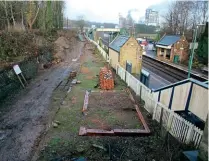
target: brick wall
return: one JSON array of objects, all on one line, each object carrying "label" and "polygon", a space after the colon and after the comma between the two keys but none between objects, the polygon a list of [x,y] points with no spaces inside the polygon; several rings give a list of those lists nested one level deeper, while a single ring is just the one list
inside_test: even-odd
[{"label": "brick wall", "polygon": [[140,74],[141,73],[142,61],[142,48],[138,43],[135,38],[131,37],[122,47],[120,51],[120,61],[119,61],[121,66],[125,69],[126,69],[126,62],[127,60],[132,63],[132,73]]},{"label": "brick wall", "polygon": [[188,60],[189,42],[188,44],[188,42],[185,37],[186,36],[182,36],[180,40],[174,44],[174,55],[179,55],[180,59],[180,62],[183,62]]}]

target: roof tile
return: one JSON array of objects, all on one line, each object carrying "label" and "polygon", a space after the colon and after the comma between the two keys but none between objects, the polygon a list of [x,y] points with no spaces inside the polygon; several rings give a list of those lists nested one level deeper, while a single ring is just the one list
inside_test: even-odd
[{"label": "roof tile", "polygon": [[128,41],[129,37],[125,36],[119,36],[114,39],[116,40],[114,40],[110,43],[109,47],[119,52],[120,52],[120,48]]},{"label": "roof tile", "polygon": [[156,44],[159,45],[169,46],[177,42],[180,38],[180,36],[178,35],[166,35]]}]

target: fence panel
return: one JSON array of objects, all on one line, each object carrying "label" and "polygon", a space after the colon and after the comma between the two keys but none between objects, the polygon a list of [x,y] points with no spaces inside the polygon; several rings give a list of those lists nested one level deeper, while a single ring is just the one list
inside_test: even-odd
[{"label": "fence panel", "polygon": [[130,75],[129,80],[129,85],[132,90],[136,93],[137,93],[137,82],[139,82],[134,76]]},{"label": "fence panel", "polygon": [[125,73],[126,75],[125,71],[126,72],[122,67],[118,65],[117,68],[117,73],[120,77],[121,79],[125,81]]},{"label": "fence panel", "polygon": [[200,147],[199,146],[203,133],[204,132],[197,127],[194,127],[193,131],[194,129],[194,133],[192,134],[194,134],[191,140],[193,142],[196,147]]},{"label": "fence panel", "polygon": [[[163,111],[162,122],[162,126],[166,128],[172,136],[173,136],[180,141],[184,143],[190,143],[192,142],[196,148],[199,146],[203,132],[203,131],[186,120],[179,115],[172,111],[168,109],[163,105],[159,103],[157,103],[154,110],[153,119],[157,121],[157,122],[161,122],[160,121],[161,112]],[[164,108],[163,109],[163,110],[160,109]]]}]

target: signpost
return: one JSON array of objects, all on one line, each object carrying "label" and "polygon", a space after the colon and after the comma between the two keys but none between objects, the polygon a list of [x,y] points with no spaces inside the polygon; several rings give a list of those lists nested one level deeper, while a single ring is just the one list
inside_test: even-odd
[{"label": "signpost", "polygon": [[[28,84],[25,78],[22,73],[21,68],[20,70],[19,65],[14,65],[13,67],[14,71],[18,78],[20,82],[24,89],[25,87],[25,86],[21,79],[22,76],[23,79],[27,86]],[[18,75],[21,75],[21,77],[20,76]]]}]

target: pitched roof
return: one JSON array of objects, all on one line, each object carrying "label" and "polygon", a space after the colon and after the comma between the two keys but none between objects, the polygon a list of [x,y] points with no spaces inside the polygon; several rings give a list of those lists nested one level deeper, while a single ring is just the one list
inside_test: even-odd
[{"label": "pitched roof", "polygon": [[116,51],[120,52],[120,48],[128,41],[129,37],[125,36],[117,36],[109,45],[109,47],[115,50]]},{"label": "pitched roof", "polygon": [[162,37],[160,41],[158,41],[157,45],[160,45],[169,46],[177,42],[180,38],[180,36],[178,35],[164,35],[166,36]]}]

